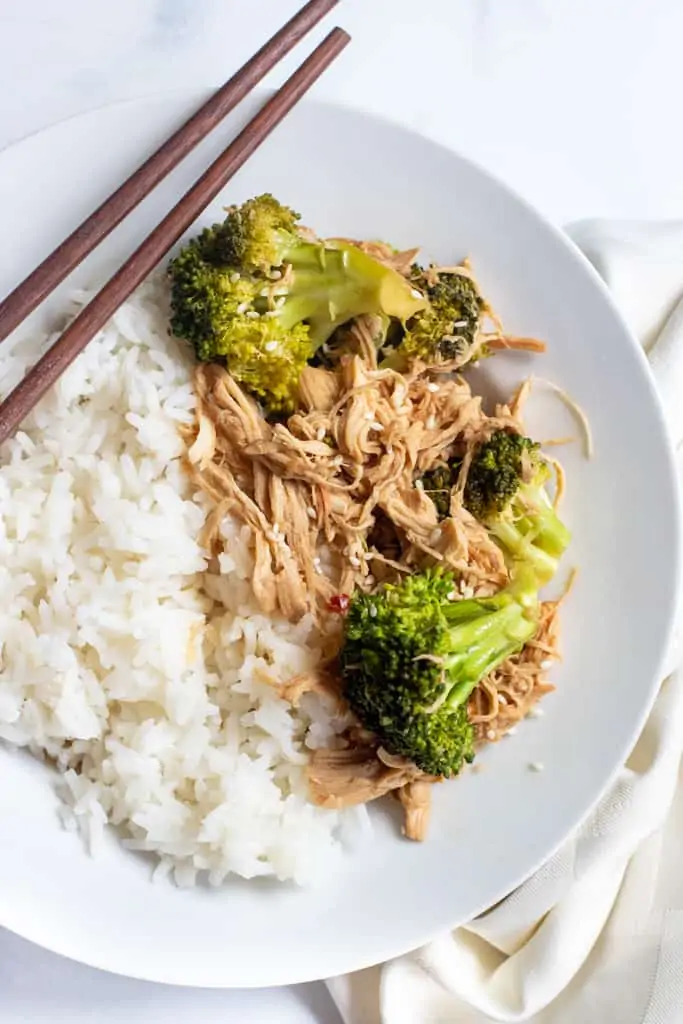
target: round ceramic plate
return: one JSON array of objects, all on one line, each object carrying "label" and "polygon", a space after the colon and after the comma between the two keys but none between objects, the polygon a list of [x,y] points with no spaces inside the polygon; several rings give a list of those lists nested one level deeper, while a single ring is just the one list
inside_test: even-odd
[{"label": "round ceramic plate", "polygon": [[[275,884],[234,882],[217,891],[150,883],[150,864],[120,847],[112,834],[99,858],[89,859],[75,836],[60,830],[50,771],[27,755],[0,748],[0,925],[62,954],[111,971],[163,982],[207,986],[260,986],[299,982],[357,969],[414,948],[438,931],[469,918],[504,896],[546,858],[585,815],[626,755],[653,700],[672,621],[678,573],[678,520],[673,465],[661,413],[645,361],[592,269],[570,243],[500,183],[451,152],[387,122],[313,102],[304,102],[227,188],[207,220],[228,202],[272,190],[324,234],[385,238],[399,246],[424,245],[425,256],[450,263],[470,253],[483,287],[512,332],[548,339],[547,357],[499,356],[484,367],[488,382],[505,393],[532,369],[564,387],[589,415],[594,435],[595,458],[587,462],[578,443],[562,450],[569,485],[564,514],[575,535],[567,565],[581,569],[563,616],[564,662],[555,677],[557,692],[545,699],[545,717],[521,724],[515,736],[487,749],[479,758],[484,770],[436,787],[430,836],[422,845],[403,840],[387,806],[373,807],[374,840],[323,887],[305,891]],[[0,207],[5,243],[0,249],[0,294],[23,276],[138,164],[203,98],[186,93],[110,107],[52,127],[0,154]],[[70,285],[100,278],[144,237],[246,117],[244,109],[185,162],[75,276]],[[578,431],[555,397],[541,391],[532,404],[531,432],[542,438]],[[34,319],[34,325],[55,315],[61,300],[58,293]],[[531,761],[545,764],[542,774],[529,771]]]}]

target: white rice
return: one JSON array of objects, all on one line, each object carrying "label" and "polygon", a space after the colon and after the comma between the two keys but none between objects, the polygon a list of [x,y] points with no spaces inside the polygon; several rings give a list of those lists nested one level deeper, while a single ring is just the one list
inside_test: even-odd
[{"label": "white rice", "polygon": [[[250,584],[252,561],[249,530],[227,518],[222,527],[226,551],[219,557],[220,573],[205,591],[206,557],[196,541],[205,515],[201,497],[192,494],[182,468],[178,424],[192,422],[191,358],[168,334],[165,289],[159,280],[146,283],[92,342],[0,454],[0,739],[50,757],[60,770],[64,826],[80,833],[94,852],[108,821],[117,826],[126,846],[158,856],[157,877],[172,873],[179,885],[193,884],[200,873],[218,885],[231,873],[248,878],[266,875],[307,884],[329,875],[349,834],[367,831],[366,810],[342,815],[316,808],[306,801],[306,747],[323,745],[343,723],[334,722],[316,699],[307,699],[299,713],[278,697],[272,684],[315,666],[319,656],[311,621],[295,625],[259,613]],[[0,358],[0,394],[9,391],[37,350],[21,347],[20,354]]]}]

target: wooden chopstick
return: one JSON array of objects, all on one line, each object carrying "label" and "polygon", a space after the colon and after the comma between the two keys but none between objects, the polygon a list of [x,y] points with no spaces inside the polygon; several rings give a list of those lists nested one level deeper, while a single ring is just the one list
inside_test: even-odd
[{"label": "wooden chopstick", "polygon": [[0,406],[0,443],[13,434],[21,422],[97,332],[144,279],[205,208],[308,90],[350,41],[349,34],[335,27],[299,68],[269,100],[121,267],[71,323]]},{"label": "wooden chopstick", "polygon": [[339,0],[311,0],[291,19],[233,76],[168,139],[100,206],[22,282],[0,304],[0,343],[4,340],[45,298],[141,201],[265,76],[336,4]]}]

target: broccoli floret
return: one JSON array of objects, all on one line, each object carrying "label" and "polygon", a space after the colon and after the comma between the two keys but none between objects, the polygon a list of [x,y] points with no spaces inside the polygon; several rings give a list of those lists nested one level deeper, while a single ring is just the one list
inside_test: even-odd
[{"label": "broccoli floret", "polygon": [[488,441],[479,446],[469,470],[464,495],[465,504],[469,511],[484,523],[510,559],[524,561],[532,566],[540,583],[547,583],[555,574],[559,561],[571,539],[570,533],[555,511],[546,489],[552,471],[540,455],[540,446],[528,438],[502,430],[496,430]]},{"label": "broccoli floret", "polygon": [[287,253],[293,244],[301,241],[296,231],[300,215],[291,209],[279,203],[272,195],[265,194],[248,201],[241,205],[229,208],[225,219],[222,223],[205,230],[206,240],[203,250],[207,259],[219,266],[239,267],[246,271],[266,273],[286,261]]},{"label": "broccoli floret", "polygon": [[456,483],[462,461],[454,459],[447,463],[441,464],[424,474],[420,479],[420,486],[430,497],[436,508],[438,517],[440,521],[450,516],[451,492]]},{"label": "broccoli floret", "polygon": [[463,274],[438,272],[434,268],[427,270],[415,265],[411,274],[411,282],[417,290],[427,298],[428,304],[408,321],[401,343],[387,359],[387,364],[399,370],[417,359],[430,363],[458,361],[461,366],[468,362],[479,327],[484,303],[473,281]]},{"label": "broccoli floret", "polygon": [[362,314],[373,313],[406,321],[425,305],[406,279],[349,243],[312,241],[299,233],[299,215],[267,194],[229,210],[225,221],[207,229],[190,241],[170,263],[172,333],[191,342],[200,361],[223,361],[232,375],[261,399],[269,411],[287,412],[295,405],[298,379],[303,367],[340,324]]},{"label": "broccoli floret", "polygon": [[530,439],[519,434],[500,429],[493,432],[490,438],[477,447],[471,463],[465,489],[465,503],[468,510],[480,520],[485,521],[505,512],[525,481],[534,478],[539,469],[543,469],[544,483],[547,478],[544,465],[539,459],[540,446]]},{"label": "broccoli floret", "polygon": [[[571,535],[554,510],[545,486],[550,478],[550,469],[540,456],[540,446],[525,436],[499,429],[476,449],[468,473],[463,494],[463,502],[468,511],[483,523],[502,548],[510,561],[524,561],[532,566],[540,583],[546,583],[554,576],[560,558],[569,544]],[[456,458],[422,476],[422,487],[431,495],[441,519],[449,515],[451,490],[457,481],[463,460]]]},{"label": "broccoli floret", "polygon": [[473,729],[467,716],[467,701],[479,681],[532,638],[538,627],[538,596],[534,573],[522,566],[509,586],[491,598],[455,600],[455,576],[438,568],[414,575],[397,585],[387,585],[373,596],[358,591],[352,599],[346,623],[341,659],[345,697],[363,725],[375,733],[389,752],[408,758],[424,771],[441,777],[458,774],[464,762],[473,760]]}]

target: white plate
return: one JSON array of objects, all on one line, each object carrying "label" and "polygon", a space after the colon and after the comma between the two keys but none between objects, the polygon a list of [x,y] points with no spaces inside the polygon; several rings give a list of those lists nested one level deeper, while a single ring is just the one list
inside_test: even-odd
[{"label": "white plate", "polygon": [[[22,755],[0,748],[0,924],[52,950],[111,971],[164,982],[219,987],[272,985],[305,981],[359,968],[403,952],[445,928],[470,917],[505,895],[547,857],[586,813],[626,755],[652,702],[672,621],[679,565],[678,515],[673,468],[662,417],[646,364],[593,271],[569,242],[501,184],[452,153],[389,123],[315,103],[304,103],[224,192],[223,202],[271,189],[321,232],[388,239],[399,245],[424,244],[428,256],[452,262],[470,252],[484,287],[512,331],[545,337],[551,347],[536,370],[564,386],[587,411],[594,431],[596,458],[588,464],[575,446],[563,454],[570,486],[564,513],[575,534],[570,558],[581,570],[564,615],[565,660],[542,719],[524,723],[512,737],[481,754],[484,771],[437,787],[430,839],[420,846],[401,839],[386,807],[373,810],[376,838],[363,858],[349,859],[342,874],[321,890],[303,891],[271,884],[233,883],[218,891],[187,891],[149,882],[149,864],[110,841],[101,859],[89,860],[74,836],[59,829],[48,770]],[[5,243],[0,249],[0,293],[25,274],[197,104],[201,96],[182,94],[110,107],[55,126],[0,154],[0,209]],[[229,136],[234,123],[219,130],[122,226],[76,280],[99,275],[143,237]],[[556,400],[537,401],[533,426],[542,437],[573,429]],[[527,356],[499,356],[486,368],[507,389],[530,370]],[[60,308],[58,295],[37,320]],[[527,769],[534,760],[546,764],[541,775]]]}]

